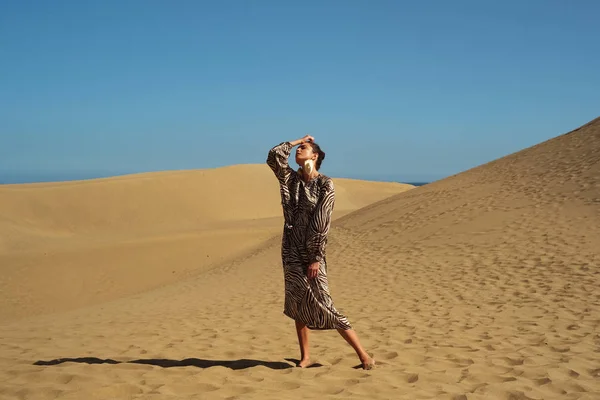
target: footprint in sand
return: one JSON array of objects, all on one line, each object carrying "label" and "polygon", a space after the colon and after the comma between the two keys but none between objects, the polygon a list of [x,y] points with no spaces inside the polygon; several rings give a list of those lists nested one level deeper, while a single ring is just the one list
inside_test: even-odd
[{"label": "footprint in sand", "polygon": [[534,379],[533,381],[536,385],[541,386],[551,383],[552,381],[550,378],[546,377],[544,378]]},{"label": "footprint in sand", "polygon": [[404,378],[407,383],[414,383],[418,381],[419,379],[419,375],[416,373],[405,374]]},{"label": "footprint in sand", "polygon": [[505,357],[501,358],[510,366],[523,365],[524,361],[524,358],[514,358]]},{"label": "footprint in sand", "polygon": [[558,347],[552,346],[550,347],[552,351],[561,353],[565,353],[570,351],[570,347],[567,346],[563,347]]},{"label": "footprint in sand", "polygon": [[300,384],[293,382],[284,382],[278,385],[281,389],[290,390],[294,390],[298,389],[302,387]]},{"label": "footprint in sand", "polygon": [[398,357],[399,355],[398,353],[394,351],[395,352],[389,352],[380,354],[378,357],[378,358],[386,360],[392,360]]},{"label": "footprint in sand", "polygon": [[569,370],[568,373],[570,377],[576,378],[580,376],[580,374],[573,370]]},{"label": "footprint in sand", "polygon": [[220,387],[211,384],[205,383],[199,383],[195,385],[194,384],[194,389],[201,393],[204,392],[210,392],[215,391],[220,389]]}]

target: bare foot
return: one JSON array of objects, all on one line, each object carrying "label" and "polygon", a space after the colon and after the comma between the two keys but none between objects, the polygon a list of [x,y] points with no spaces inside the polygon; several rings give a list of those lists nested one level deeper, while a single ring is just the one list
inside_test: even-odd
[{"label": "bare foot", "polygon": [[301,368],[306,368],[308,367],[312,364],[310,359],[307,358],[300,361],[297,366]]},{"label": "bare foot", "polygon": [[375,365],[375,359],[371,356],[361,359],[362,367],[365,370],[371,370]]}]

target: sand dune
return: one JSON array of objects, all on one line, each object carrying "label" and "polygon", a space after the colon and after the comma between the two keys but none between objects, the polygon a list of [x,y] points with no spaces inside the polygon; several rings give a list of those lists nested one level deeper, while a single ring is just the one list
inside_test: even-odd
[{"label": "sand dune", "polygon": [[[331,290],[338,307],[348,315],[366,347],[376,355],[378,367],[368,372],[352,368],[357,364],[352,351],[335,332],[313,332],[313,355],[318,367],[304,370],[291,367],[298,354],[293,323],[282,315],[283,289],[277,236],[209,269],[160,288],[71,311],[41,315],[0,324],[0,394],[3,398],[286,399],[300,398],[465,399],[600,399],[600,156],[600,118],[572,132],[441,181],[383,199],[337,219],[332,230],[328,255]],[[165,264],[175,248],[164,245]]]},{"label": "sand dune", "polygon": [[[0,320],[65,310],[104,302],[174,282],[232,259],[280,232],[282,223],[278,184],[267,165],[240,165],[207,170],[149,173],[83,181],[0,186]],[[386,197],[410,189],[411,185],[342,179],[334,179],[337,191],[335,218]]]},{"label": "sand dune", "polygon": [[[277,182],[266,165],[240,165],[215,169],[191,171],[175,171],[129,175],[110,178],[68,182],[0,186],[0,228],[3,234],[0,238],[0,251],[4,253],[22,250],[31,251],[31,246],[42,246],[46,240],[52,247],[56,247],[61,239],[67,239],[70,247],[72,238],[99,236],[103,235],[148,236],[195,231],[201,228],[220,226],[225,222],[249,221],[270,218],[279,218],[281,213]],[[413,187],[405,184],[335,179],[337,192],[335,212],[338,216]]]}]

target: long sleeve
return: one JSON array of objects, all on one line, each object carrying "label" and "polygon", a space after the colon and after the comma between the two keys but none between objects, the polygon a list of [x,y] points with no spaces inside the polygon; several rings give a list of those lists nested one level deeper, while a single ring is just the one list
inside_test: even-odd
[{"label": "long sleeve", "polygon": [[309,230],[307,240],[307,249],[310,263],[321,261],[325,258],[325,249],[327,242],[327,237],[330,229],[331,219],[335,201],[335,191],[332,179],[328,179],[322,188],[309,226]]},{"label": "long sleeve", "polygon": [[291,168],[288,163],[288,159],[292,148],[291,144],[288,142],[283,142],[270,150],[266,161],[268,165],[273,171],[279,181],[281,185],[286,185],[293,170]]}]

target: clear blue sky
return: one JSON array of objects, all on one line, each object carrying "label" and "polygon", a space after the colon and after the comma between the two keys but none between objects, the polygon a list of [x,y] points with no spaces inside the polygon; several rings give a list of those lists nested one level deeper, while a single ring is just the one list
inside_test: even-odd
[{"label": "clear blue sky", "polygon": [[328,153],[321,172],[334,176],[406,181],[434,180],[454,174],[569,131],[600,115],[600,0],[454,1],[269,1],[265,0],[181,1],[122,0],[25,1],[0,1],[0,182],[16,175],[29,179],[87,177],[146,171],[207,168],[242,163],[263,163],[270,146],[311,133]]}]

